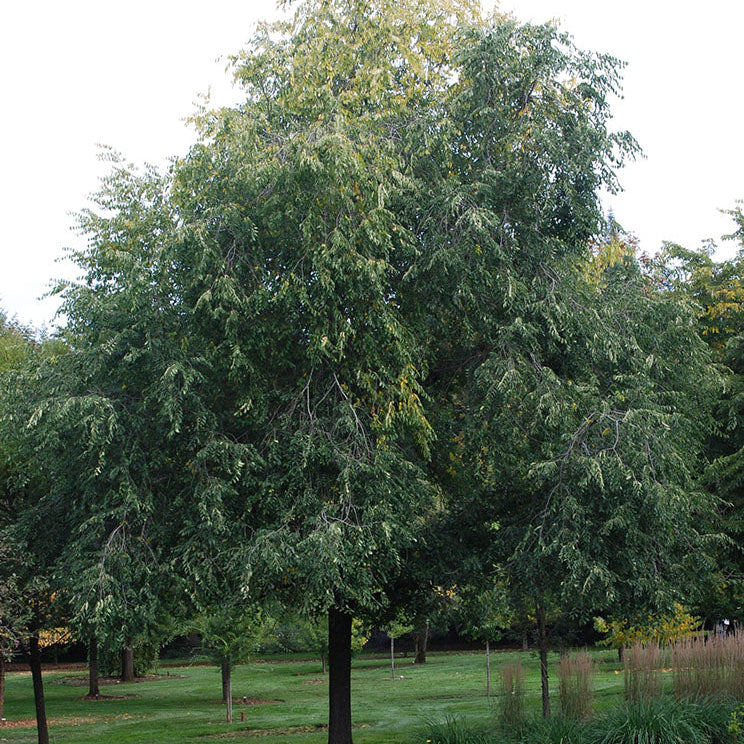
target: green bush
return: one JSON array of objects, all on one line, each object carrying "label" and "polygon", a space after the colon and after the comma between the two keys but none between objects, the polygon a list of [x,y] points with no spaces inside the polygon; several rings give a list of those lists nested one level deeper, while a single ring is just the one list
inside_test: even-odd
[{"label": "green bush", "polygon": [[731,712],[727,728],[730,744],[744,744],[744,704],[741,704]]}]

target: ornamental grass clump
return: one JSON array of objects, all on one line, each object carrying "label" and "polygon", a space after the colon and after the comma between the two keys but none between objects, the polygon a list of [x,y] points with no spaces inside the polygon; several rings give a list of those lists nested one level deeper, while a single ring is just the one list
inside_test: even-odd
[{"label": "ornamental grass clump", "polygon": [[644,696],[637,700],[630,700],[624,705],[612,709],[592,724],[585,739],[592,744],[711,744],[710,727],[701,717],[698,708],[691,704],[680,703],[670,698]]},{"label": "ornamental grass clump", "polygon": [[559,694],[561,711],[564,717],[576,720],[583,720],[591,717],[593,710],[593,697],[592,684],[594,673],[594,663],[586,650],[575,654],[562,656],[558,665]]},{"label": "ornamental grass clump", "polygon": [[643,644],[637,643],[632,646],[624,656],[625,668],[624,672],[625,696],[627,700],[635,702],[648,698],[658,697],[663,691],[661,672],[665,655],[657,644]]},{"label": "ornamental grass clump", "polygon": [[498,702],[500,723],[506,728],[513,728],[521,726],[525,721],[524,698],[524,674],[521,661],[505,663],[501,669],[501,686]]},{"label": "ornamental grass clump", "polygon": [[470,725],[465,719],[455,716],[449,716],[443,721],[429,724],[426,740],[427,744],[491,744],[492,738],[485,732]]},{"label": "ornamental grass clump", "polygon": [[587,744],[586,723],[561,716],[554,716],[550,718],[534,721],[524,732],[520,740],[513,739],[506,740],[511,744],[519,741],[519,744]]},{"label": "ornamental grass clump", "polygon": [[673,685],[674,693],[677,698],[696,698],[729,697],[739,700],[744,700],[744,635],[734,635],[725,636],[706,636],[701,635],[681,640],[671,645],[670,650],[671,665],[673,670]]}]

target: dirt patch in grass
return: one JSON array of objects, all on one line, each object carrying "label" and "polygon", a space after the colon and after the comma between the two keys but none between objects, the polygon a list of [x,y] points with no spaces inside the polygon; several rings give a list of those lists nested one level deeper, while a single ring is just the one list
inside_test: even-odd
[{"label": "dirt patch in grass", "polygon": [[[45,663],[41,666],[44,673],[51,672],[79,672],[87,670],[87,664],[83,663],[69,663],[63,664]],[[11,673],[26,674],[30,675],[28,663],[15,662],[6,665],[6,671]]]},{"label": "dirt patch in grass", "polygon": [[[65,718],[54,718],[48,719],[48,726],[65,725],[77,725],[91,723],[95,723],[100,719],[93,717],[69,717]],[[19,729],[36,728],[36,719],[23,719],[15,721],[6,721],[5,724],[0,725],[0,729],[7,728]]]},{"label": "dirt patch in grass", "polygon": [[[317,723],[308,725],[266,729],[242,729],[232,732],[223,733],[209,738],[226,738],[249,737],[277,736],[328,731],[328,724],[324,723]],[[368,728],[370,724],[356,724],[351,727],[355,729],[364,728]]]},{"label": "dirt patch in grass", "polygon": [[[116,716],[72,716],[47,719],[49,727],[60,726],[76,726],[85,724],[108,723],[118,720],[141,718],[141,716],[134,716],[127,714]],[[4,729],[27,729],[36,727],[36,718],[32,719],[10,720],[0,725],[0,731]]]},{"label": "dirt patch in grass", "polygon": [[94,696],[85,695],[79,700],[94,702],[102,701],[123,700],[127,700],[134,699],[139,697],[139,695],[132,694],[112,695],[100,695]]},{"label": "dirt patch in grass", "polygon": [[[89,676],[67,676],[56,679],[49,680],[53,684],[60,684],[75,687],[85,687],[89,685]],[[151,674],[137,677],[132,681],[136,683],[155,681],[161,681],[179,679],[186,679],[186,675],[159,675]],[[114,685],[123,684],[119,678],[115,677],[99,677],[99,685]]]},{"label": "dirt patch in grass", "polygon": [[317,677],[316,678],[310,679],[302,680],[301,684],[308,685],[328,684],[327,678]]}]

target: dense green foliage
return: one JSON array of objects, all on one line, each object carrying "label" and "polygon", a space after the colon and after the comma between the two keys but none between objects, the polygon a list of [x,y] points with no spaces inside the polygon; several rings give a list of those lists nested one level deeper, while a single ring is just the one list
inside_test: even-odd
[{"label": "dense green foliage", "polygon": [[655,281],[669,293],[694,300],[697,310],[697,331],[709,347],[725,378],[725,386],[717,400],[715,411],[716,427],[707,441],[705,450],[707,465],[704,471],[704,481],[710,493],[719,497],[716,510],[710,514],[715,529],[725,533],[727,540],[717,546],[715,560],[712,564],[710,581],[703,584],[697,600],[698,612],[712,623],[724,618],[741,619],[744,606],[744,558],[742,550],[744,495],[742,491],[742,471],[744,448],[742,421],[744,381],[743,333],[744,327],[744,217],[740,206],[727,212],[734,221],[735,230],[724,238],[735,243],[738,250],[730,259],[719,261],[714,260],[715,243],[696,251],[668,243],[653,262]]},{"label": "dense green foliage", "polygon": [[[348,674],[352,615],[380,625],[403,616],[425,637],[430,621],[448,611],[476,635],[488,641],[505,625],[537,629],[542,662],[543,712],[549,714],[548,627],[562,618],[579,625],[597,614],[630,625],[692,599],[708,606],[710,619],[741,616],[741,535],[742,258],[717,266],[709,255],[670,247],[657,262],[642,262],[600,211],[599,189],[617,189],[617,169],[638,150],[629,133],[611,131],[610,102],[619,91],[621,63],[611,57],[582,51],[552,25],[532,26],[498,15],[486,20],[470,0],[305,0],[288,21],[262,26],[232,64],[245,101],[234,108],[196,112],[196,143],[164,173],[134,167],[109,152],[111,170],[77,224],[88,245],[72,255],[83,277],[60,288],[66,322],[59,342],[40,341],[0,318],[0,547],[5,553],[0,579],[21,626],[34,604],[36,630],[56,612],[81,637],[100,640],[111,654],[124,647],[152,648],[185,627],[198,626],[226,667],[244,655],[266,606],[281,603],[308,618],[329,617],[329,657]],[[352,741],[347,679],[330,687],[345,712],[344,731],[328,735],[334,744]],[[736,239],[742,240],[744,217],[735,209]]]}]

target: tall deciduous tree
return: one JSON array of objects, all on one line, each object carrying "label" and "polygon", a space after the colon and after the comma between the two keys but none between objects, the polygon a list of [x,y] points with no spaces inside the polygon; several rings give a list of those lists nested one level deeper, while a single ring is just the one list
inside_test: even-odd
[{"label": "tall deciduous tree", "polygon": [[[154,586],[139,577],[163,561],[165,546],[226,538],[215,560],[237,549],[243,558],[245,585],[255,598],[276,590],[311,611],[328,611],[331,704],[329,741],[350,742],[349,646],[352,614],[383,602],[384,585],[399,568],[400,549],[414,542],[416,519],[429,493],[420,465],[432,436],[421,402],[422,359],[398,300],[414,248],[409,232],[389,206],[392,193],[398,191],[407,164],[399,140],[410,118],[448,84],[452,17],[468,11],[466,5],[386,2],[311,2],[301,5],[290,25],[261,29],[252,47],[236,61],[237,77],[248,93],[244,107],[200,116],[202,140],[165,180],[117,166],[100,195],[98,207],[80,218],[91,245],[76,257],[88,273],[82,283],[65,290],[71,337],[86,373],[81,389],[96,390],[96,405],[112,410],[101,468],[90,478],[89,521],[100,526],[98,538],[139,573],[115,579],[113,596]],[[190,551],[179,548],[176,559],[196,576]],[[96,604],[99,614],[107,609],[105,598]],[[157,561],[139,559],[150,551]]]},{"label": "tall deciduous tree", "polygon": [[[648,367],[663,381],[675,382],[645,330],[628,343],[618,333],[622,306],[595,290],[569,291],[590,238],[599,228],[598,187],[614,183],[613,166],[635,147],[630,137],[608,132],[608,98],[619,83],[616,60],[579,52],[551,26],[523,26],[502,17],[486,23],[468,1],[307,0],[288,23],[262,27],[234,67],[247,99],[235,109],[201,112],[195,119],[201,140],[165,177],[116,164],[93,209],[80,217],[90,245],[75,256],[86,272],[83,282],[65,289],[75,387],[45,415],[88,411],[69,420],[88,423],[77,466],[91,461],[76,507],[82,529],[69,558],[89,567],[75,593],[82,609],[93,585],[110,589],[95,594],[94,613],[104,627],[114,610],[157,607],[172,569],[205,587],[223,572],[240,572],[244,590],[258,602],[269,592],[312,613],[328,613],[330,676],[329,743],[350,744],[350,640],[353,615],[377,610],[421,535],[431,504],[473,464],[480,501],[470,505],[491,544],[498,519],[509,521],[511,575],[543,605],[546,581],[566,562],[572,572],[566,586],[617,587],[588,554],[582,545],[562,560],[577,538],[569,517],[604,477],[615,496],[643,463],[666,475],[668,462],[654,454],[625,462],[608,436],[631,408],[609,405],[613,395],[636,394],[644,427],[669,423],[640,372]],[[454,458],[453,472],[425,462],[433,446]],[[620,344],[630,382],[619,384],[613,344]],[[642,426],[628,425],[623,447],[643,446]],[[626,312],[640,326],[654,315],[644,303]],[[674,331],[683,335],[685,317],[665,306]],[[577,527],[588,540],[587,514],[577,509]],[[551,571],[540,571],[540,553],[556,556]]]}]

